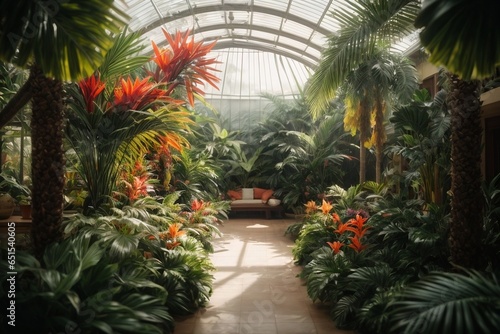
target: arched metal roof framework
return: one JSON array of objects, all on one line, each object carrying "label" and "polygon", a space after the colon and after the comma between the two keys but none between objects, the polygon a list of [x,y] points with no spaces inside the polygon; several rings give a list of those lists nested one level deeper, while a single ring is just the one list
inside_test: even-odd
[{"label": "arched metal roof framework", "polygon": [[255,105],[255,101],[261,100],[260,95],[264,93],[287,97],[298,94],[318,63],[328,36],[339,30],[339,25],[330,14],[345,4],[345,0],[117,0],[117,4],[132,17],[128,27],[134,31],[140,31],[144,37],[161,45],[166,42],[161,28],[171,33],[190,29],[196,40],[218,41],[210,56],[218,58],[221,82],[219,91],[206,86],[206,100],[219,102],[218,109],[234,109],[236,104],[229,101],[237,100],[238,108],[247,103],[239,113],[244,113],[252,109],[263,109],[262,104]]}]

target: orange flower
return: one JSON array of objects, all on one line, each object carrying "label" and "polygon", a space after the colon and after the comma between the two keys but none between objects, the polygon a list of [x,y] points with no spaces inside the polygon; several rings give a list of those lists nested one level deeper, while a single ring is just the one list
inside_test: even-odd
[{"label": "orange flower", "polygon": [[337,234],[342,234],[346,232],[346,231],[350,231],[355,232],[355,231],[351,226],[349,223],[343,223],[339,222],[337,226],[337,229],[333,232],[339,233]]},{"label": "orange flower", "polygon": [[365,246],[367,245],[362,245],[362,244],[359,239],[357,235],[355,236],[350,238],[351,242],[349,245],[349,247],[353,249],[357,252],[359,252],[367,247]]},{"label": "orange flower", "polygon": [[328,202],[323,199],[322,202],[322,204],[320,208],[323,214],[327,215],[332,210],[333,206],[330,202]]},{"label": "orange flower", "polygon": [[362,237],[365,233],[367,229],[367,227],[364,227],[364,224],[368,218],[364,218],[358,214],[357,213],[356,218],[354,218],[350,219],[347,224],[348,224],[354,227],[352,231],[359,237]]},{"label": "orange flower", "polygon": [[175,239],[182,236],[186,234],[186,232],[180,230],[182,226],[182,224],[178,223],[174,223],[169,226],[169,229],[168,233],[170,238]]},{"label": "orange flower", "polygon": [[327,242],[327,243],[330,247],[333,250],[334,254],[338,254],[340,250],[341,247],[345,244],[338,241],[334,241],[333,243],[331,242]]},{"label": "orange flower", "polygon": [[202,200],[194,199],[191,204],[191,208],[193,211],[197,211],[203,208],[204,202]]},{"label": "orange flower", "polygon": [[306,214],[310,214],[316,212],[318,208],[317,207],[316,203],[314,201],[310,200],[305,205],[306,208],[305,211]]},{"label": "orange flower", "polygon": [[333,213],[332,216],[333,220],[337,223],[341,223],[341,220],[338,214],[337,213]]}]

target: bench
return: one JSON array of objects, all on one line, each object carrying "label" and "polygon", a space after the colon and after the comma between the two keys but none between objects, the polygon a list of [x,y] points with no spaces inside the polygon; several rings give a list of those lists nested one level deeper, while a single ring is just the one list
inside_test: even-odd
[{"label": "bench", "polygon": [[283,208],[281,205],[273,206],[260,202],[260,201],[252,203],[242,200],[236,200],[231,203],[231,212],[264,212],[266,219],[271,219],[272,215],[272,212],[277,212],[280,218],[281,216],[282,218]]},{"label": "bench", "polygon": [[281,216],[284,208],[280,205],[269,205],[268,203],[273,194],[273,190],[261,188],[240,188],[242,189],[228,191],[228,195],[232,200],[230,205],[231,211],[238,212],[264,212],[267,219],[271,218],[273,212],[277,212]]}]

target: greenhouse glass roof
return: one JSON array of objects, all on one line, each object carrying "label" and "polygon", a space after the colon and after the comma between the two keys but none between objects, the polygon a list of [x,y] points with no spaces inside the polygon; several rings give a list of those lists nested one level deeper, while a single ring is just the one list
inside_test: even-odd
[{"label": "greenhouse glass roof", "polygon": [[[157,43],[164,41],[162,27],[171,33],[190,29],[196,40],[218,41],[209,57],[216,57],[221,63],[217,65],[221,82],[218,90],[206,86],[206,99],[218,109],[228,109],[234,112],[244,113],[253,110],[262,110],[261,94],[266,93],[287,98],[298,94],[318,63],[328,36],[338,30],[339,24],[332,17],[331,13],[345,4],[344,0],[178,0],[119,0],[118,5],[132,18],[128,25],[132,31],[141,31],[144,37]],[[409,39],[397,47],[405,51],[415,40]],[[245,110],[235,111],[236,107]]]}]

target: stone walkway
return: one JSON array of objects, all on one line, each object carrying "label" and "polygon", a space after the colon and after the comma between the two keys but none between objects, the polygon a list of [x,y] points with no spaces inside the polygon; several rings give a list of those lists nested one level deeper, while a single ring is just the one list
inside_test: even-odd
[{"label": "stone walkway", "polygon": [[294,221],[287,219],[252,219],[234,218],[226,222],[221,228],[224,236],[215,240],[216,251],[211,257],[217,269],[215,275],[214,292],[209,305],[192,316],[178,320],[174,334],[339,334],[352,332],[336,329],[333,322],[328,318],[328,309],[314,303],[308,298],[305,287],[296,275],[300,272],[300,267],[294,265],[291,250],[294,242],[284,235],[285,228]]}]

